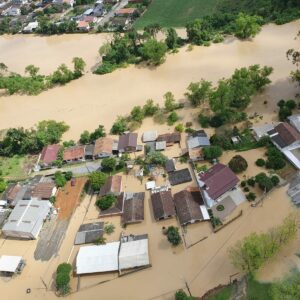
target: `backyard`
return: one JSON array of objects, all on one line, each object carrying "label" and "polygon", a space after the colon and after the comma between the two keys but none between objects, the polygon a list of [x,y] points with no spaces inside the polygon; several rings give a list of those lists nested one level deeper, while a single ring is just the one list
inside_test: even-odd
[{"label": "backyard", "polygon": [[7,180],[14,180],[23,179],[27,177],[30,169],[34,163],[36,159],[35,157],[31,157],[19,156],[14,156],[9,158],[7,157],[0,157],[0,174]]},{"label": "backyard", "polygon": [[164,27],[184,27],[188,22],[200,17],[211,14],[213,13],[217,2],[217,0],[180,0],[182,1],[174,0],[153,0],[149,7],[143,16],[136,21],[135,26],[137,28],[142,28],[150,24],[157,23]]}]

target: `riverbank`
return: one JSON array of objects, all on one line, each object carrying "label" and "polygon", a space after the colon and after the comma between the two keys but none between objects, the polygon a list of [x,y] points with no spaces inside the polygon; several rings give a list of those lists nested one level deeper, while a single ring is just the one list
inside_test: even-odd
[{"label": "riverbank", "polygon": [[[25,96],[17,95],[0,98],[0,128],[4,128],[20,126],[29,127],[44,119],[53,119],[66,122],[71,128],[64,138],[69,139],[78,139],[80,134],[84,129],[92,130],[102,123],[108,130],[117,116],[130,112],[133,106],[145,103],[150,98],[159,103],[163,103],[163,95],[168,91],[172,91],[177,99],[182,99],[189,83],[203,78],[215,82],[224,77],[229,77],[233,72],[235,68],[255,64],[268,65],[274,67],[274,72],[271,77],[272,83],[266,90],[263,97],[268,99],[268,105],[264,108],[263,103],[250,107],[250,111],[269,114],[275,107],[275,103],[282,98],[292,98],[296,92],[296,86],[289,79],[290,71],[295,68],[286,58],[286,49],[298,47],[299,41],[294,39],[300,27],[300,20],[282,26],[272,25],[265,26],[260,34],[252,41],[240,41],[233,38],[221,44],[215,44],[210,47],[194,47],[192,51],[188,51],[188,47],[181,48],[178,53],[169,55],[163,65],[152,69],[139,66],[131,66],[103,76],[98,76],[88,73],[80,79],[62,87],[47,91],[37,96]],[[8,38],[0,37],[0,50],[3,55],[2,60],[12,70],[20,71],[30,63],[40,66],[42,72],[47,72],[61,63],[70,61],[74,55],[82,57],[87,63],[87,70],[99,60],[97,52],[99,47],[107,40],[108,35],[98,35],[73,35],[50,37],[13,36]]]}]

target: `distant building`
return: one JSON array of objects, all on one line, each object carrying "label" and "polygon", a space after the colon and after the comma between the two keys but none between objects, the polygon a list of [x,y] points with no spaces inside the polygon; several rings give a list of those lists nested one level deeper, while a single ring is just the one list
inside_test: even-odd
[{"label": "distant building", "polygon": [[7,237],[12,237],[22,239],[35,239],[37,238],[45,220],[50,215],[52,206],[49,201],[43,201],[32,199],[28,200],[19,201],[16,205],[2,229],[3,234]]},{"label": "distant building", "polygon": [[35,32],[39,25],[38,21],[33,21],[35,22],[31,22],[26,25],[23,29],[23,33],[31,33]]},{"label": "distant building", "polygon": [[78,31],[84,32],[88,32],[90,30],[90,26],[88,22],[84,21],[78,21],[77,23],[77,27]]}]

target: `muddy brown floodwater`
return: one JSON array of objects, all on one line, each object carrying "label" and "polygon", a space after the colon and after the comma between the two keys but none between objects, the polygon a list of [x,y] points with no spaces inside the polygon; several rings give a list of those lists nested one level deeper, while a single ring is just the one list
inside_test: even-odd
[{"label": "muddy brown floodwater", "polygon": [[[203,78],[216,82],[220,78],[230,76],[235,68],[255,64],[274,66],[273,82],[262,95],[256,97],[249,109],[250,114],[256,112],[263,115],[262,123],[273,119],[277,101],[282,98],[293,98],[298,89],[289,79],[289,75],[294,66],[286,60],[286,49],[299,47],[300,41],[294,39],[300,27],[300,20],[283,26],[267,25],[253,41],[240,41],[230,39],[223,43],[209,47],[194,47],[192,52],[183,47],[177,54],[169,55],[164,65],[154,69],[132,66],[104,76],[98,76],[88,73],[80,79],[72,82],[66,86],[53,89],[34,97],[26,96],[0,97],[0,129],[16,126],[31,126],[41,120],[48,119],[65,120],[71,127],[65,138],[77,138],[84,129],[92,130],[99,124],[104,124],[108,130],[117,115],[128,113],[134,105],[142,105],[149,97],[162,104],[165,91],[172,91],[178,99],[182,99],[187,86],[192,81],[197,81]],[[105,299],[109,300],[122,299],[131,300],[160,299],[169,300],[174,299],[174,292],[188,283],[193,295],[200,296],[208,290],[220,284],[228,283],[230,275],[237,273],[228,256],[228,247],[252,232],[263,232],[281,223],[288,213],[296,210],[286,195],[286,186],[271,192],[260,207],[252,208],[247,202],[238,207],[243,210],[243,216],[214,235],[209,223],[200,223],[187,227],[187,240],[190,244],[208,236],[205,240],[188,249],[181,246],[175,249],[171,247],[161,232],[162,226],[176,225],[176,219],[159,222],[154,222],[149,200],[151,196],[146,192],[145,207],[145,221],[140,224],[128,226],[124,232],[136,234],[148,233],[151,268],[101,284],[104,280],[117,278],[115,273],[81,277],[79,285],[75,276],[71,282],[73,292],[80,288],[79,292],[71,294],[67,299]],[[97,219],[99,214],[94,205],[96,198],[86,197],[72,216],[67,232],[57,256],[46,262],[36,261],[33,256],[38,241],[25,241],[5,240],[0,236],[0,255],[23,255],[27,264],[22,273],[11,280],[0,279],[0,289],[4,299],[18,300],[29,299],[55,299],[53,278],[58,264],[65,261],[74,262],[79,248],[73,246],[74,238],[80,224]],[[27,64],[33,63],[41,67],[42,72],[50,72],[63,62],[70,63],[73,56],[82,56],[86,61],[88,70],[98,61],[97,52],[99,47],[109,37],[106,35],[70,35],[70,36],[40,37],[24,36],[0,37],[0,60],[8,65],[11,70],[21,72]],[[292,267],[300,264],[294,254],[298,252],[300,236],[266,266],[259,275],[262,280],[269,280],[282,276]],[[254,160],[264,154],[260,149],[244,152],[249,164],[248,176],[255,175],[260,169],[254,166]],[[144,186],[132,176],[124,176],[124,186],[127,191],[144,191]],[[154,128],[161,132],[173,129],[165,125],[153,124],[152,119],[146,119],[139,133]],[[197,109],[188,109],[178,111],[183,122],[197,118]],[[106,219],[116,225],[116,232],[106,240],[116,240],[121,232],[119,217]],[[222,158],[222,162],[227,163],[234,153],[228,151]],[[182,189],[186,186],[175,186],[173,193]],[[31,288],[31,294],[26,294],[26,288]],[[174,153],[179,149],[173,148]],[[185,167],[179,164],[178,168]]]},{"label": "muddy brown floodwater", "polygon": [[[177,54],[168,55],[166,62],[157,68],[151,69],[138,66],[131,66],[104,76],[96,76],[89,71],[85,76],[62,87],[58,87],[36,96],[22,96],[16,95],[0,98],[0,129],[16,126],[22,126],[29,127],[44,119],[64,120],[72,127],[65,137],[77,139],[83,130],[92,130],[100,124],[104,125],[109,129],[116,116],[129,112],[134,105],[140,105],[150,98],[158,102],[163,103],[163,96],[166,91],[172,91],[178,99],[182,98],[190,81],[197,81],[203,78],[216,82],[219,78],[230,76],[235,68],[257,64],[273,66],[272,84],[267,90],[265,96],[274,102],[282,98],[293,97],[295,93],[294,85],[289,81],[288,76],[293,67],[291,63],[286,60],[286,53],[287,49],[299,46],[299,40],[294,39],[300,27],[300,20],[282,26],[272,25],[265,26],[260,34],[252,41],[238,41],[232,37],[221,44],[214,44],[209,47],[194,47],[193,51],[188,51],[187,47],[181,48]],[[0,37],[0,61],[4,62],[12,70],[21,72],[29,64],[34,64],[41,67],[41,71],[45,73],[50,72],[63,62],[70,64],[73,56],[81,56],[87,61],[87,71],[99,60],[97,49],[110,37],[106,35],[75,35],[44,37],[20,36]]]}]

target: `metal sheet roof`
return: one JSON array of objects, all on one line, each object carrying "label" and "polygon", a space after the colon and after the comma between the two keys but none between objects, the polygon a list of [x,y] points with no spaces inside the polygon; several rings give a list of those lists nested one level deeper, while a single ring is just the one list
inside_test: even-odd
[{"label": "metal sheet roof", "polygon": [[22,257],[20,256],[10,256],[2,255],[0,259],[0,272],[10,272],[15,273],[18,267],[22,260]]}]

